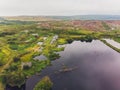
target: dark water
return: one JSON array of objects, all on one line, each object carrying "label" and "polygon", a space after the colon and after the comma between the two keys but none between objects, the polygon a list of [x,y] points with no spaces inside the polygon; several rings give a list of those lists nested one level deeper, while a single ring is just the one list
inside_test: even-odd
[{"label": "dark water", "polygon": [[[33,88],[38,81],[44,76],[46,75],[50,76],[51,79],[54,84],[53,86],[53,90],[120,90],[120,54],[117,52],[113,50],[98,40],[96,40],[90,43],[82,42],[78,41],[74,41],[72,44],[68,44],[63,52],[60,53],[61,57],[61,58],[52,62],[52,66],[47,67],[47,68],[42,71],[41,76],[34,76],[27,80],[26,85],[26,90],[33,90]],[[62,71],[64,67],[71,71],[63,72]]]},{"label": "dark water", "polygon": [[[20,87],[14,86],[16,87],[10,87],[12,86],[6,85],[6,86],[5,90],[25,90],[26,85],[25,84]],[[1,90],[1,89],[0,88],[0,90]]]}]

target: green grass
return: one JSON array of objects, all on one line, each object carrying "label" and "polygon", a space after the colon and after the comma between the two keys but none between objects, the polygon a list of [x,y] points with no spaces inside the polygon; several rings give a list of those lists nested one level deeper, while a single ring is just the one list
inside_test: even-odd
[{"label": "green grass", "polygon": [[66,39],[62,38],[58,39],[58,44],[61,45],[66,44],[67,43]]},{"label": "green grass", "polygon": [[120,53],[120,49],[117,48],[108,43],[106,42],[108,41],[102,40],[101,39],[102,42],[114,50]]},{"label": "green grass", "polygon": [[118,42],[120,43],[120,37],[114,37],[113,39]]}]

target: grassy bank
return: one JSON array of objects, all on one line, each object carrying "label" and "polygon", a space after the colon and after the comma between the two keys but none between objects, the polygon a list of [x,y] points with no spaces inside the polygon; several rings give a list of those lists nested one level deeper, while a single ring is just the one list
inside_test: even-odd
[{"label": "grassy bank", "polygon": [[117,48],[108,43],[106,40],[101,39],[102,42],[111,48],[120,53],[120,49]]}]

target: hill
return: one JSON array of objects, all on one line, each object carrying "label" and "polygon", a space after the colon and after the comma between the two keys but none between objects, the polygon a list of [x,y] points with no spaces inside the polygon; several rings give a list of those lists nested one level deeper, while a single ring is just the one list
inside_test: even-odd
[{"label": "hill", "polygon": [[4,16],[6,17],[1,17],[4,18],[6,20],[19,21],[50,21],[55,20],[53,18],[42,16]]},{"label": "hill", "polygon": [[61,20],[120,20],[120,15],[77,15],[73,16],[7,16],[0,18],[0,19],[11,20],[18,21],[16,20],[21,21],[46,21]]},{"label": "hill", "polygon": [[47,16],[54,19],[70,20],[120,20],[120,15],[76,15],[74,16]]}]

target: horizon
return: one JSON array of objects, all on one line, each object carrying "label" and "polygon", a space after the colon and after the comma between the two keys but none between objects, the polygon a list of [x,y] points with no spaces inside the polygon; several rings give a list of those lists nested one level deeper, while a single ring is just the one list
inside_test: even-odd
[{"label": "horizon", "polygon": [[85,14],[81,15],[8,15],[0,16],[1,17],[20,17],[24,16],[22,17],[26,16],[30,17],[29,16],[31,17],[33,16],[38,17],[36,16],[40,17],[38,16],[43,17],[53,17],[51,16],[56,17],[66,17],[79,16],[120,16],[120,15],[114,14],[116,15],[108,14]]}]

